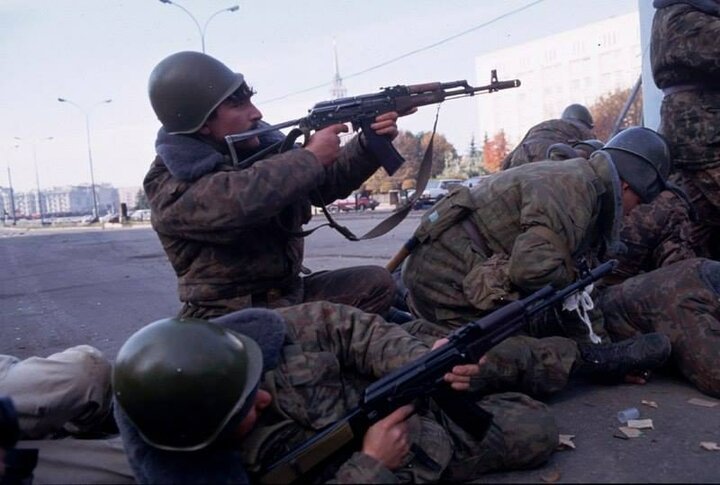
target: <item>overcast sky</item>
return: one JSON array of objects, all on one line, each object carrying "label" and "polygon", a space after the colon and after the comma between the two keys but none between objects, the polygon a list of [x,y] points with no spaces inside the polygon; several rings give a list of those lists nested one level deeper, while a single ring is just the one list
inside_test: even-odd
[{"label": "overcast sky", "polygon": [[[35,188],[34,144],[41,188],[90,182],[84,111],[89,113],[95,182],[109,182],[118,187],[139,186],[154,155],[154,140],[159,125],[147,99],[147,78],[154,66],[171,52],[201,49],[200,35],[192,18],[178,7],[155,0],[0,0],[0,108],[0,186],[8,186],[7,165],[11,168],[13,186],[19,191]],[[315,103],[330,98],[330,84],[298,94],[292,94],[330,82],[334,74],[333,40],[337,45],[341,75],[349,95],[370,93],[389,85],[466,79],[472,84],[486,84],[489,79],[475,79],[474,58],[479,54],[635,10],[636,0],[309,0],[177,0],[203,24],[218,10],[238,4],[239,11],[220,13],[209,22],[205,36],[206,52],[243,74],[258,92],[255,101],[270,123],[301,117]],[[446,102],[441,109],[438,129],[463,154],[473,135],[482,140],[483,128],[477,126],[476,110],[483,97]],[[414,132],[431,130],[434,107],[424,107],[415,115],[401,119],[400,127]],[[62,96],[81,106],[83,110],[56,100]],[[498,72],[501,78],[515,78],[514,73]]]}]

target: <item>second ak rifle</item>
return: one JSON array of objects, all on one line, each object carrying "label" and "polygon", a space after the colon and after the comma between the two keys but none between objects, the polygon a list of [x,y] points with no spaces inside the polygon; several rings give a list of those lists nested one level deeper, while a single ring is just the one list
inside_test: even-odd
[{"label": "second ak rifle", "polygon": [[[489,350],[521,329],[525,324],[528,318],[564,301],[567,297],[583,289],[612,271],[617,262],[613,259],[583,274],[573,283],[558,290],[547,286],[522,299],[510,303],[493,312],[450,333],[446,344],[399,368],[367,387],[359,404],[339,421],[328,426],[268,467],[260,476],[261,483],[289,483],[298,480],[347,446],[361,442],[366,430],[374,423],[382,419],[399,407],[425,396],[433,397],[448,390],[443,378],[455,366],[477,361]],[[453,414],[448,415],[455,421]]]},{"label": "second ak rifle", "polygon": [[[434,82],[412,85],[399,85],[383,88],[377,93],[342,98],[318,103],[310,109],[307,116],[273,125],[269,125],[237,134],[232,134],[225,137],[234,165],[244,168],[263,156],[274,151],[282,151],[292,146],[300,135],[304,135],[307,140],[311,132],[339,123],[351,123],[354,131],[362,130],[368,148],[379,160],[389,175],[393,174],[404,161],[387,137],[376,134],[370,127],[378,115],[389,112],[405,113],[416,107],[439,103],[445,100],[470,96],[484,92],[490,93],[520,86],[519,79],[498,81],[496,70],[492,70],[490,84],[483,86],[473,87],[464,80],[444,83]],[[240,161],[234,144],[260,135],[292,126],[297,126],[285,140],[276,143],[249,158]]]}]

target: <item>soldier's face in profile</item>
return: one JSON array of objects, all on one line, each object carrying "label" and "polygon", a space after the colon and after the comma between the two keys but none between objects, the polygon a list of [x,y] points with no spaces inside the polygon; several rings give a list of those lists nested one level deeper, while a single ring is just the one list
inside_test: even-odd
[{"label": "soldier's face in profile", "polygon": [[[230,97],[218,106],[214,113],[200,130],[200,134],[210,137],[215,141],[221,144],[225,143],[225,136],[232,134],[237,134],[242,133],[257,127],[257,123],[262,119],[262,114],[258,108],[252,103],[251,98],[238,99],[233,97]],[[237,143],[238,149],[250,149],[258,147],[260,142],[258,137],[254,137]]]}]

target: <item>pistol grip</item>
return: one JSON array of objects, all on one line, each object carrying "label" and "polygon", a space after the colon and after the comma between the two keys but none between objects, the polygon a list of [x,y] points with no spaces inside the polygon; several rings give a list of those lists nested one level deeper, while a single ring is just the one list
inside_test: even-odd
[{"label": "pistol grip", "polygon": [[393,175],[405,160],[395,148],[388,136],[378,135],[369,125],[374,121],[369,119],[361,122],[360,126],[365,138],[366,149],[372,153],[379,160],[381,165],[389,175]]}]

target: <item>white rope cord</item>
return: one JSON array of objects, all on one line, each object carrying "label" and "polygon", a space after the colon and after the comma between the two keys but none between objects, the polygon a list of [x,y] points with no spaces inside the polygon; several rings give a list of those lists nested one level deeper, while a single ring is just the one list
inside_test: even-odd
[{"label": "white rope cord", "polygon": [[575,311],[580,319],[587,327],[590,339],[595,344],[601,343],[601,338],[594,332],[588,315],[588,311],[594,309],[594,303],[590,294],[594,290],[594,285],[590,284],[581,291],[579,291],[567,297],[563,303],[563,310],[570,311]]}]

